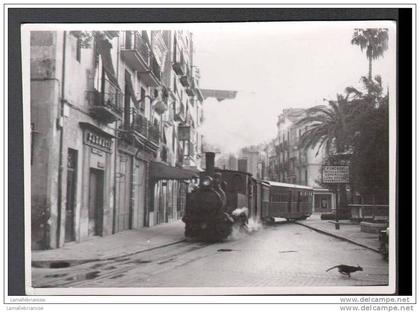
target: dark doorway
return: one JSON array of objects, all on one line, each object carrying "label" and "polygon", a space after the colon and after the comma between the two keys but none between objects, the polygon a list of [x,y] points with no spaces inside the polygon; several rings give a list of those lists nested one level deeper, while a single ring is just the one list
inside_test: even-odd
[{"label": "dark doorway", "polygon": [[90,170],[89,183],[89,212],[88,210],[89,225],[88,232],[89,236],[102,235],[103,204],[104,175],[103,171],[91,168]]},{"label": "dark doorway", "polygon": [[75,229],[74,225],[75,211],[75,196],[76,192],[77,170],[77,151],[73,149],[68,149],[67,168],[67,183],[66,204],[65,227],[65,242],[75,241]]}]

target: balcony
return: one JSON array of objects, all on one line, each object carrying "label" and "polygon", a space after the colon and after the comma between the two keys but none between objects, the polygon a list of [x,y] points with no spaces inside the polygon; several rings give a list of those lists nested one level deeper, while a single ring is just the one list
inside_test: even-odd
[{"label": "balcony", "polygon": [[148,121],[146,117],[134,111],[132,113],[131,125],[131,129],[134,133],[134,134],[140,142],[145,143],[149,142],[153,143],[154,150],[158,148],[159,140],[159,130],[158,126],[153,125],[150,121]]},{"label": "balcony", "polygon": [[[185,75],[181,76],[180,81],[182,85],[192,92],[192,89],[191,89],[193,85],[192,80],[190,73],[190,72],[187,68]],[[187,92],[188,94],[188,91]]]},{"label": "balcony", "polygon": [[186,73],[187,69],[182,52],[181,50],[179,60],[176,60],[173,64],[173,69],[177,75],[182,76],[184,76]]},{"label": "balcony", "polygon": [[152,87],[159,87],[161,82],[161,70],[159,65],[154,56],[152,55],[150,59],[151,64],[150,69],[149,71],[142,73],[140,73],[142,79],[144,77],[145,83]]},{"label": "balcony", "polygon": [[148,137],[148,127],[149,121],[143,115],[133,112],[131,128],[133,130],[138,134],[143,136],[143,137],[147,139]]},{"label": "balcony", "polygon": [[189,96],[194,96],[195,94],[193,89],[192,88],[188,88],[187,87],[186,92]]},{"label": "balcony", "polygon": [[121,51],[121,55],[122,59],[126,62],[128,66],[137,71],[140,77],[140,79],[144,80],[147,85],[152,87],[156,87],[160,86],[161,74],[160,67],[153,54],[148,44],[143,36],[138,32],[132,32],[128,31],[126,37],[126,42],[125,46]]},{"label": "balcony", "polygon": [[178,129],[178,139],[181,140],[190,141],[194,142],[195,140],[195,132],[193,127],[189,126],[179,126]]},{"label": "balcony", "polygon": [[174,118],[174,112],[172,108],[169,108],[166,113],[162,115],[162,120],[164,124],[164,125],[168,127],[173,126]]},{"label": "balcony", "polygon": [[154,125],[150,123],[149,122],[149,127],[148,129],[149,133],[149,137],[150,141],[158,145],[159,144],[160,132],[158,126]]},{"label": "balcony", "polygon": [[117,120],[122,120],[122,115],[123,93],[119,89],[119,88],[112,83],[107,79],[103,80],[102,92],[95,90],[89,92],[90,100],[92,106],[90,109],[90,114],[95,118],[107,124],[111,123]]},{"label": "balcony", "polygon": [[140,72],[144,72],[149,70],[150,64],[151,51],[145,39],[137,31],[133,32],[127,31],[126,34],[126,42],[125,46],[121,51],[121,55],[123,60],[133,69]]},{"label": "balcony", "polygon": [[180,122],[185,122],[186,118],[185,117],[185,109],[183,103],[180,103],[178,107],[177,105],[177,110],[175,111],[174,120]]}]

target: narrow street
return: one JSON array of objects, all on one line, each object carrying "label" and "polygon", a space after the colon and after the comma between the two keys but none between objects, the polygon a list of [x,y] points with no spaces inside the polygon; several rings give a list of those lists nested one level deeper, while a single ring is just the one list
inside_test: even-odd
[{"label": "narrow street", "polygon": [[[388,277],[388,263],[383,260],[380,254],[344,241],[321,234],[297,224],[289,223],[267,226],[252,234],[239,234],[234,238],[222,243],[212,244],[193,242],[182,242],[173,245],[110,260],[91,262],[60,269],[32,268],[33,287],[81,287],[86,288],[109,287],[270,287],[293,286],[354,286],[387,285]],[[353,274],[351,278],[339,274],[336,269],[326,272],[326,269],[339,264],[360,265],[365,270]]]}]

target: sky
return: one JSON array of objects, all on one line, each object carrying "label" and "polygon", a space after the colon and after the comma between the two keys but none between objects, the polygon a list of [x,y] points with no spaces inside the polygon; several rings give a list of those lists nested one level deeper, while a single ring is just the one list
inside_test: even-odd
[{"label": "sky", "polygon": [[202,129],[208,143],[215,144],[224,152],[235,152],[241,147],[266,142],[275,137],[277,117],[286,108],[306,108],[327,103],[322,99],[335,99],[337,93],[343,93],[347,86],[360,87],[360,76],[367,76],[368,62],[365,52],[350,43],[354,28],[384,27],[389,29],[389,48],[383,57],[373,62],[373,75],[381,75],[385,86],[389,87],[391,95],[395,90],[395,25],[391,22],[266,22],[264,23],[224,23],[192,26],[195,55],[194,62],[200,69],[201,77],[200,88],[235,90],[239,92],[235,100],[218,101],[213,99],[207,99],[204,103],[205,122]]}]

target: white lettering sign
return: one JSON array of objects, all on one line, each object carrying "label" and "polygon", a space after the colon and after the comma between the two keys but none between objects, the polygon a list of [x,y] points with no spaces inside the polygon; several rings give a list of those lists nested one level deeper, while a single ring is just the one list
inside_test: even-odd
[{"label": "white lettering sign", "polygon": [[322,172],[322,181],[327,184],[329,183],[333,184],[338,183],[349,183],[349,166],[324,166]]}]

